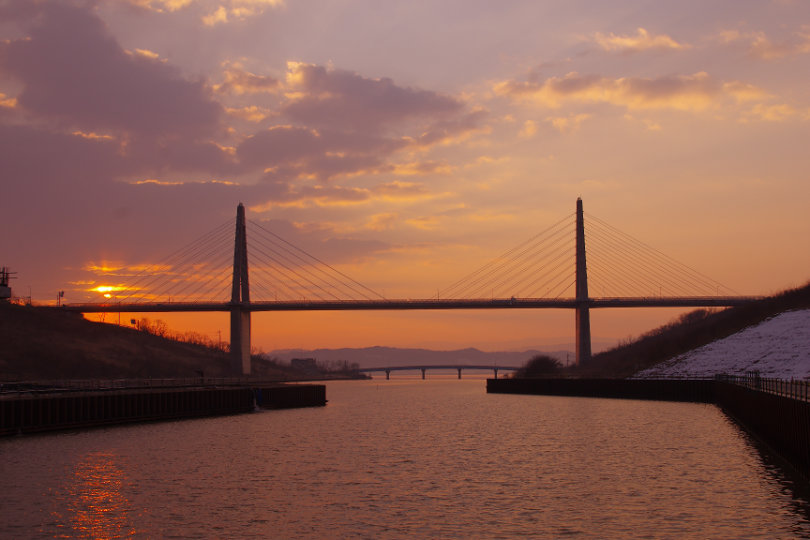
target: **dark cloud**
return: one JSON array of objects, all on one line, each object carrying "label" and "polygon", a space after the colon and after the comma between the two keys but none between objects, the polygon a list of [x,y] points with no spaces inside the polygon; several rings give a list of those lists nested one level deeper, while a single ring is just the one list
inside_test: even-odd
[{"label": "dark cloud", "polygon": [[[434,92],[396,86],[390,79],[368,79],[352,73],[304,65],[292,98],[272,113],[291,125],[278,125],[241,139],[234,151],[216,143],[233,144],[226,130],[224,109],[205,82],[190,80],[177,68],[148,54],[125,51],[94,12],[93,2],[4,2],[0,1],[0,18],[16,25],[10,38],[0,42],[0,79],[13,81],[14,95],[0,95],[0,155],[4,191],[0,211],[14,231],[0,240],[7,261],[36,281],[52,283],[61,279],[44,260],[59,261],[58,273],[66,267],[77,269],[90,260],[117,259],[131,263],[178,248],[232,216],[239,200],[251,205],[280,202],[329,205],[362,203],[382,194],[388,196],[420,194],[422,186],[390,183],[373,190],[327,182],[340,175],[393,172],[392,156],[403,150],[427,146],[477,127],[482,113],[470,113],[460,101]],[[332,230],[296,231],[291,240],[302,241],[326,260],[340,262],[386,249],[386,244],[337,234]],[[231,66],[217,98],[270,94],[273,101],[284,100],[279,81]],[[235,179],[264,180],[253,185],[229,185],[210,181]],[[155,183],[134,183],[153,178]]]},{"label": "dark cloud", "polygon": [[186,80],[179,70],[154,58],[124,51],[110,34],[102,21],[88,10],[57,2],[38,3],[39,10],[32,19],[26,38],[13,40],[0,45],[0,69],[22,83],[24,90],[17,96],[19,105],[30,114],[69,126],[87,130],[124,132],[154,136],[179,135],[196,137],[213,134],[218,129],[223,107],[212,100],[203,82]]},{"label": "dark cloud", "polygon": [[295,66],[294,80],[303,96],[296,98],[284,107],[283,111],[289,118],[315,127],[326,126],[345,129],[376,132],[418,117],[427,118],[444,117],[461,113],[464,108],[463,104],[454,98],[430,91],[397,86],[390,78],[372,79],[344,70],[329,70],[322,66],[300,64]]},{"label": "dark cloud", "polygon": [[712,96],[719,93],[721,89],[721,84],[704,73],[691,76],[666,76],[653,79],[627,78],[627,93],[649,100],[669,98],[693,94]]},{"label": "dark cloud", "polygon": [[174,139],[168,144],[158,144],[153,139],[141,138],[132,141],[122,149],[126,158],[126,177],[135,174],[146,174],[153,175],[177,172],[197,174],[202,175],[206,178],[215,177],[219,179],[226,178],[238,171],[234,159],[228,151],[211,141],[197,141],[185,138]]},{"label": "dark cloud", "polygon": [[38,194],[46,197],[63,184],[65,190],[74,190],[95,185],[102,179],[108,179],[124,170],[124,161],[119,152],[119,146],[115,141],[108,139],[93,139],[76,135],[49,131],[29,126],[0,124],[0,161],[3,165],[3,185],[12,192],[24,185],[46,186],[49,190]]},{"label": "dark cloud", "polygon": [[232,216],[238,201],[258,198],[249,188],[208,183],[191,183],[176,186],[136,185],[112,180],[143,166],[121,153],[118,141],[51,132],[31,127],[0,125],[0,162],[2,166],[3,195],[0,199],[0,214],[12,229],[0,239],[0,250],[6,259],[3,264],[12,265],[31,282],[57,282],[52,288],[65,288],[65,270],[79,268],[89,260],[124,260],[137,262],[145,257],[169,253]]},{"label": "dark cloud", "polygon": [[337,175],[380,167],[388,156],[394,152],[407,146],[408,141],[394,139],[368,134],[330,130],[317,131],[309,128],[289,126],[275,126],[248,138],[239,145],[236,153],[244,170],[271,170],[276,178],[280,172],[296,175],[301,174],[314,175],[320,179],[327,180]]},{"label": "dark cloud", "polygon": [[441,120],[433,124],[419,136],[417,140],[419,145],[431,145],[458,136],[471,132],[479,128],[487,114],[484,110],[480,110],[465,114],[456,118],[445,120]]}]

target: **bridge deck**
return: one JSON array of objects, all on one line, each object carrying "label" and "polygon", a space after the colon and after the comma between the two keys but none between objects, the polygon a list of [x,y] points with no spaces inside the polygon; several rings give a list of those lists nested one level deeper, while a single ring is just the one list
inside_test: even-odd
[{"label": "bridge deck", "polygon": [[351,310],[438,310],[461,309],[530,309],[547,308],[570,309],[581,307],[595,308],[638,307],[728,307],[746,304],[763,298],[758,296],[718,296],[714,297],[657,297],[623,298],[617,297],[591,298],[584,304],[572,298],[564,299],[527,298],[458,300],[450,299],[383,300],[307,301],[264,301],[236,304],[228,302],[152,302],[66,304],[60,308],[70,311],[88,313],[111,312],[227,312],[238,306],[251,312],[268,311],[328,311]]}]

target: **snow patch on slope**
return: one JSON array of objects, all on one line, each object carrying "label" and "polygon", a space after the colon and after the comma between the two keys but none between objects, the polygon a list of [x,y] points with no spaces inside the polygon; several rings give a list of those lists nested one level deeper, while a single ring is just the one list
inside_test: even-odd
[{"label": "snow patch on slope", "polygon": [[742,375],[749,371],[759,371],[762,377],[786,379],[810,379],[810,309],[785,312],[730,336],[660,363],[636,374],[634,378],[685,377],[711,377],[719,373]]}]

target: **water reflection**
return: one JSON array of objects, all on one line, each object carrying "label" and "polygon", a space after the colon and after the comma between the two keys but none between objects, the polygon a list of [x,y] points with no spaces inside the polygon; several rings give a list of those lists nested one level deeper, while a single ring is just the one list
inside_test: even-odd
[{"label": "water reflection", "polygon": [[805,538],[810,537],[810,482],[788,463],[775,455],[772,450],[767,447],[760,441],[740,427],[739,435],[757,458],[768,479],[775,483],[790,505],[792,512],[795,516],[796,522],[792,527],[792,532],[799,537]]},{"label": "water reflection", "polygon": [[487,395],[482,381],[396,379],[388,381],[346,381],[329,383],[327,408],[285,410],[210,419],[127,426],[76,433],[0,440],[0,538],[62,537],[379,538],[541,537],[616,538],[810,538],[807,499],[718,408],[710,405],[540,396]]},{"label": "water reflection", "polygon": [[73,533],[82,537],[98,539],[110,539],[132,537],[136,532],[130,521],[131,504],[122,491],[128,481],[123,468],[119,465],[120,459],[112,452],[93,452],[84,457],[75,467],[72,477],[67,479],[67,510],[69,515],[65,521],[73,529]]}]

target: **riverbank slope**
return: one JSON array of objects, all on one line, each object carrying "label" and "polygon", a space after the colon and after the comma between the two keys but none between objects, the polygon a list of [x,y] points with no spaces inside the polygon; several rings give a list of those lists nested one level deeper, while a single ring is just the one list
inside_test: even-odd
[{"label": "riverbank slope", "polygon": [[[52,308],[23,306],[0,302],[0,381],[7,382],[24,380],[150,378],[222,377],[230,375],[227,353],[214,348],[171,340],[136,329],[89,321],[79,315]],[[282,380],[301,377],[300,373],[293,373],[262,358],[254,358],[253,371],[256,376],[268,379]]]}]

